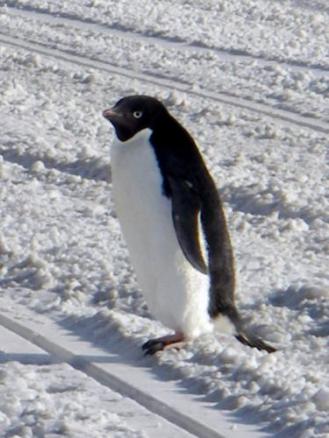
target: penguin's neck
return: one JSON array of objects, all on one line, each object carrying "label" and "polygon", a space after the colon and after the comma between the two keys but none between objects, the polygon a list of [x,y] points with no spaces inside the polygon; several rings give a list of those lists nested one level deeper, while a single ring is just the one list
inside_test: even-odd
[{"label": "penguin's neck", "polygon": [[134,136],[125,141],[120,140],[116,137],[113,144],[115,147],[118,146],[124,149],[125,147],[143,145],[147,143],[148,143],[153,131],[149,128],[146,128],[142,130],[137,132]]}]

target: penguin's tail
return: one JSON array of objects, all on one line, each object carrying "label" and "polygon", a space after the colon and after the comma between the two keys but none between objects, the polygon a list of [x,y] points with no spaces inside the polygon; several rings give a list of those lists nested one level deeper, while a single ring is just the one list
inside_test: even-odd
[{"label": "penguin's tail", "polygon": [[238,311],[234,306],[228,306],[225,311],[218,314],[216,316],[213,320],[216,330],[216,331],[233,335],[238,340],[243,344],[253,348],[257,348],[259,350],[264,350],[270,353],[277,351],[276,349],[252,333],[252,331],[247,328],[242,320]]},{"label": "penguin's tail", "polygon": [[250,346],[248,347],[256,348],[259,350],[264,350],[270,353],[272,353],[278,350],[265,342],[261,339],[255,336],[244,331],[239,330],[241,331],[237,334],[235,336],[241,343]]},{"label": "penguin's tail", "polygon": [[258,336],[254,335],[252,331],[246,327],[244,322],[241,317],[239,312],[233,302],[226,304],[221,303],[220,308],[210,309],[210,315],[211,315],[216,328],[223,332],[230,333],[234,335],[236,339],[243,344],[253,348],[257,348],[259,350],[264,350],[270,353],[277,351],[274,347],[268,344],[260,338]]}]

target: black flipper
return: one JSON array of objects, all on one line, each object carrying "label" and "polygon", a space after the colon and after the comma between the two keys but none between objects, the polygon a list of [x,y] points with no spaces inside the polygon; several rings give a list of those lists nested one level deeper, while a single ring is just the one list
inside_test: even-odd
[{"label": "black flipper", "polygon": [[184,180],[172,177],[168,177],[171,190],[172,210],[172,216],[177,238],[184,255],[194,268],[205,274],[209,273],[203,257],[200,245],[199,230],[199,223],[200,201],[198,195],[194,192],[190,182],[186,180]]}]

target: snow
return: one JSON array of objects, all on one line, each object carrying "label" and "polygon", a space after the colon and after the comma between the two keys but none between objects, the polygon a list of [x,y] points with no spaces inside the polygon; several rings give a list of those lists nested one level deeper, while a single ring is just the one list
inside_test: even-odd
[{"label": "snow", "polygon": [[[106,0],[82,1],[14,0],[0,3],[0,91],[1,97],[0,184],[0,256],[1,312],[20,316],[13,309],[28,308],[31,322],[42,316],[52,321],[69,319],[73,332],[84,334],[93,345],[117,345],[121,355],[128,347],[131,364],[150,368],[159,380],[177,381],[186,393],[196,395],[195,403],[210,403],[219,413],[227,412],[239,432],[249,422],[269,436],[324,437],[329,435],[329,363],[328,188],[328,77],[329,10],[325,0],[300,1],[234,0],[112,2]],[[251,327],[279,349],[271,355],[244,347],[232,337],[208,335],[186,345],[181,351],[169,350],[151,359],[142,359],[140,345],[149,338],[167,333],[166,328],[151,318],[135,279],[111,199],[110,147],[114,135],[100,114],[122,95],[144,93],[160,97],[176,117],[185,125],[197,140],[223,197],[236,256],[238,305]],[[60,433],[67,436],[153,436],[138,415],[139,409],[127,396],[122,396],[65,363],[54,363],[31,344],[16,352],[9,333],[1,336],[0,369],[0,430],[3,436],[50,436]],[[119,398],[123,404],[118,413],[114,408]]]},{"label": "snow", "polygon": [[12,389],[2,397],[0,406],[2,417],[0,421],[2,433],[12,436],[32,437],[37,436],[55,436],[59,434],[63,436],[85,436],[87,424],[88,430],[93,430],[93,436],[98,437],[104,436],[105,430],[114,437],[139,437],[144,435],[123,425],[126,421],[124,414],[119,415],[115,413],[115,405],[119,402],[117,394],[113,396],[102,389],[100,385],[82,375],[81,377],[67,365],[23,365],[16,361],[2,366],[1,375],[2,384]]}]

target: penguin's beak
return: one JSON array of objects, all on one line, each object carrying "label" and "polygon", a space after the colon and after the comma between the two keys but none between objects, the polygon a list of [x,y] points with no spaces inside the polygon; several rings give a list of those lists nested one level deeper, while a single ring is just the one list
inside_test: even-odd
[{"label": "penguin's beak", "polygon": [[103,111],[103,117],[111,123],[115,130],[117,136],[120,141],[125,141],[131,137],[134,133],[134,128],[131,124],[131,121],[122,110],[115,106],[113,108],[107,109]]},{"label": "penguin's beak", "polygon": [[122,119],[122,114],[113,108],[111,108],[103,111],[103,117],[110,121],[112,123],[119,120],[121,117]]}]

